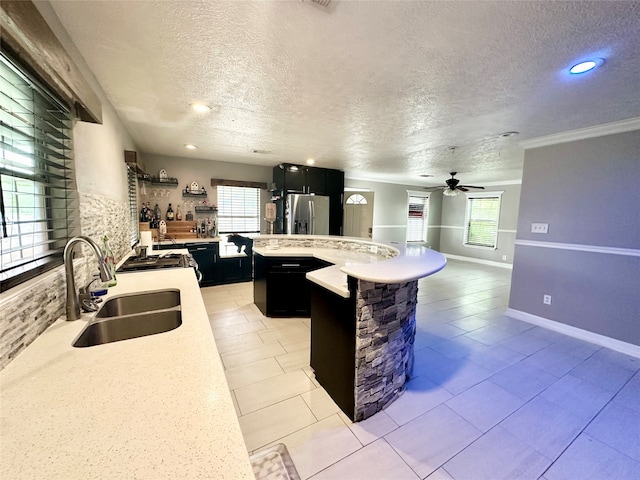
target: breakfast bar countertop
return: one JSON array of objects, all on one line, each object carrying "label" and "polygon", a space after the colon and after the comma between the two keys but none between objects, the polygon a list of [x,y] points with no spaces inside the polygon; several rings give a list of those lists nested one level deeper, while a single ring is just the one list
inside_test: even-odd
[{"label": "breakfast bar countertop", "polygon": [[0,391],[2,406],[0,413],[1,430],[0,469],[3,478],[20,479],[45,478],[49,479],[100,478],[147,479],[170,478],[254,479],[253,473],[203,301],[192,268],[119,274],[117,287],[110,287],[107,298],[120,294],[171,288],[179,288],[181,296],[182,325],[169,332],[84,348],[74,348],[72,343],[92,316],[84,313],[81,320],[67,322],[63,316],[43,333],[1,372]]},{"label": "breakfast bar countertop", "polygon": [[307,279],[345,298],[350,295],[347,285],[347,275],[358,279],[378,283],[402,283],[418,279],[435,273],[446,266],[446,258],[440,253],[423,246],[407,244],[407,245],[377,243],[369,240],[344,237],[321,236],[279,235],[265,235],[257,238],[263,239],[299,241],[340,242],[347,241],[356,242],[369,247],[380,247],[391,248],[397,252],[396,256],[389,258],[376,253],[345,249],[314,246],[254,246],[254,253],[269,257],[314,257],[332,263],[332,266],[311,271],[306,274]]}]

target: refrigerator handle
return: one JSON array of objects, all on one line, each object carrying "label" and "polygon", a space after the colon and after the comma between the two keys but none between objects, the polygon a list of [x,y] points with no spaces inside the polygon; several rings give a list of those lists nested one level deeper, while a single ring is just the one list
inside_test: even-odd
[{"label": "refrigerator handle", "polygon": [[313,200],[310,200],[309,203],[309,234],[315,234],[315,204]]}]

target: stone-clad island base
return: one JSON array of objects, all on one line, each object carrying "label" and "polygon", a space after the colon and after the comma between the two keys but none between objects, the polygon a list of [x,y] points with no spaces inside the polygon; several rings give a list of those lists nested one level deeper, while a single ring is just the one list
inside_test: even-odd
[{"label": "stone-clad island base", "polygon": [[417,280],[398,284],[382,284],[358,280],[356,298],[356,341],[355,404],[354,421],[360,421],[366,419],[384,408],[401,395],[412,372],[414,360],[414,343],[416,328],[415,320],[418,284]]},{"label": "stone-clad island base", "polygon": [[[443,254],[421,246],[407,245],[392,246],[356,238],[312,236],[272,236],[254,238],[255,275],[254,280],[254,301],[265,315],[278,315],[274,299],[293,303],[308,292],[311,298],[305,312],[311,312],[311,346],[310,365],[318,382],[347,416],[354,421],[364,420],[389,405],[402,394],[413,369],[418,279],[434,274],[446,266],[446,260]],[[302,279],[295,280],[279,293],[277,288],[284,283],[281,275],[268,275],[268,268],[263,276],[257,265],[270,264],[261,257],[267,257],[273,265],[301,266],[305,257],[312,257],[325,263],[305,271],[304,288],[297,288]]]}]

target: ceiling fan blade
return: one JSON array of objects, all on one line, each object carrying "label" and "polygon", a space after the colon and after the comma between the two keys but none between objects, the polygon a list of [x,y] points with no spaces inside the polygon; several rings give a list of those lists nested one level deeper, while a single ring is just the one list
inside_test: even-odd
[{"label": "ceiling fan blade", "polygon": [[442,190],[443,189],[447,188],[449,187],[438,186],[436,187],[424,187],[425,190],[430,191]]},{"label": "ceiling fan blade", "polygon": [[457,189],[463,191],[463,192],[467,192],[469,190],[463,186],[458,186]]},{"label": "ceiling fan blade", "polygon": [[459,185],[458,188],[464,187],[465,188],[470,188],[483,189],[486,187],[479,186],[463,185]]}]

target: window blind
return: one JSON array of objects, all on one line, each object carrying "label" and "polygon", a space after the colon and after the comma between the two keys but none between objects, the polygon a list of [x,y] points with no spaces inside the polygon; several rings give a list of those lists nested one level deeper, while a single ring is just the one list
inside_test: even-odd
[{"label": "window blind", "polygon": [[260,229],[260,188],[227,186],[218,185],[217,190],[218,212],[218,230],[220,234],[241,233],[259,233]]},{"label": "window blind", "polygon": [[465,244],[469,245],[495,248],[497,243],[497,235],[500,205],[500,196],[495,197],[471,198],[467,198],[467,229],[466,233]]},{"label": "window blind", "polygon": [[72,118],[70,111],[66,106],[2,52],[0,56],[0,207],[1,225],[0,270],[1,292],[62,263],[62,254],[68,239],[74,235],[79,227],[77,211],[78,205],[73,166],[71,136]]},{"label": "window blind", "polygon": [[409,196],[409,197],[407,224],[407,241],[409,242],[413,241],[422,242],[426,242],[426,230],[428,219],[428,205],[429,197]]},{"label": "window blind", "polygon": [[131,227],[130,232],[130,244],[132,245],[137,242],[138,238],[139,219],[138,215],[137,192],[137,175],[134,167],[127,165],[128,195],[129,210]]}]

